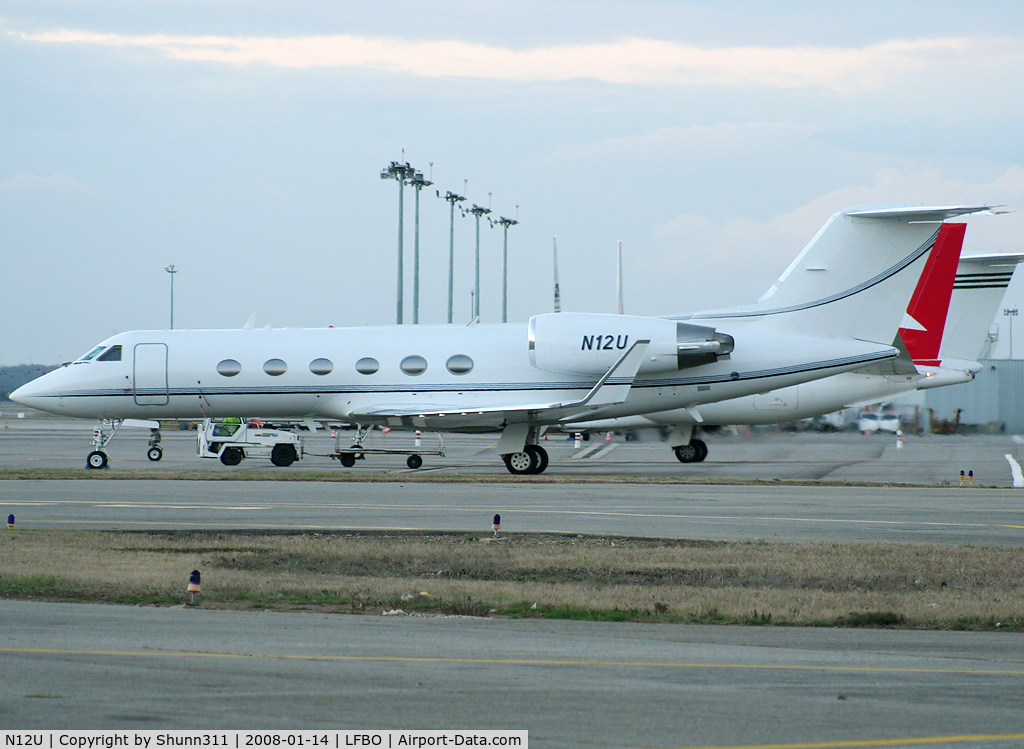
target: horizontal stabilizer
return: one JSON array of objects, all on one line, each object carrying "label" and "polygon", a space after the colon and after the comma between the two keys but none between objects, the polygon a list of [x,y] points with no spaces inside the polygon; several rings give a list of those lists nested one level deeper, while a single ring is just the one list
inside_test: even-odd
[{"label": "horizontal stabilizer", "polygon": [[940,221],[965,215],[983,213],[993,214],[1002,206],[977,205],[969,206],[927,207],[922,206],[868,207],[862,210],[851,210],[845,212],[847,216],[861,218],[893,219],[911,221]]}]

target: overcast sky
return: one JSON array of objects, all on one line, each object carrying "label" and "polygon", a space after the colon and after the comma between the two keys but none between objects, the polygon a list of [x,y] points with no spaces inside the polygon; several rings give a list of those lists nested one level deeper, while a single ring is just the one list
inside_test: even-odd
[{"label": "overcast sky", "polygon": [[[521,222],[509,230],[509,319],[515,323],[551,309],[552,237],[557,234],[563,310],[614,312],[616,243],[623,241],[626,313],[656,316],[751,302],[767,288],[833,212],[859,203],[1007,204],[1016,214],[971,218],[964,253],[1024,252],[1024,15],[1019,2],[657,2],[543,1],[285,2],[204,0],[0,0],[0,299],[0,365],[71,360],[114,332],[168,327],[170,278],[163,268],[175,264],[175,328],[241,327],[255,311],[257,327],[389,324],[395,321],[398,184],[378,177],[391,160],[406,160],[436,183],[421,194],[421,323],[445,322],[449,213],[433,189],[467,194],[468,201]],[[483,322],[500,322],[502,232],[481,228]],[[468,321],[473,277],[474,221],[456,215],[456,322]],[[414,192],[406,187],[406,319],[411,322]],[[1006,303],[1024,305],[1024,279],[1017,279]]]}]

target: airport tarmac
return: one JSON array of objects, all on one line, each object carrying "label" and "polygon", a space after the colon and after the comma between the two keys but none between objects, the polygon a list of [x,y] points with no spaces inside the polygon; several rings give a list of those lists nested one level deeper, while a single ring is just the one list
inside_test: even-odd
[{"label": "airport tarmac", "polygon": [[[0,723],[10,728],[377,728],[527,729],[537,747],[856,746],[948,746],[1019,747],[1024,745],[1024,652],[1019,634],[687,626],[425,617],[394,617],[216,611],[0,601]],[[851,486],[484,483],[432,484],[401,481],[408,472],[401,457],[371,458],[354,470],[392,471],[393,483],[178,481],[0,481],[0,511],[17,515],[17,528],[337,529],[341,528],[488,529],[493,512],[501,512],[503,532],[549,531],[691,538],[882,541],[1019,545],[1024,539],[1024,491],[1012,488],[1007,454],[1020,458],[1010,436],[908,438],[902,449],[891,436],[755,434],[747,438],[712,434],[707,463],[680,465],[662,443],[548,441],[553,475],[864,479],[928,484],[922,487]],[[0,467],[82,467],[91,423],[27,418],[0,422]],[[247,461],[235,469],[195,458],[192,433],[165,433],[163,462],[145,460],[145,432],[111,443],[111,473],[154,467],[171,479],[182,467],[245,472],[270,466]],[[500,473],[492,437],[450,438],[446,458],[428,457],[425,469],[460,474]],[[313,457],[283,471],[345,470],[325,458]],[[959,467],[975,471],[976,483],[1000,488],[958,487]],[[310,438],[311,453],[331,443],[326,435]]]},{"label": "airport tarmac", "polygon": [[[552,459],[546,474],[568,476],[675,476],[712,479],[815,480],[947,484],[959,484],[959,471],[972,471],[977,485],[1012,487],[1012,467],[1006,455],[1020,463],[1024,458],[1024,447],[1007,434],[906,436],[901,444],[892,433],[861,434],[743,430],[738,435],[724,429],[703,436],[710,450],[704,463],[681,464],[652,429],[641,433],[642,441],[625,441],[617,434],[607,443],[602,433],[576,447],[572,436],[552,435],[542,443]],[[95,421],[40,416],[17,419],[10,410],[0,410],[0,467],[84,468]],[[196,457],[195,432],[163,429],[162,436],[163,460],[154,463],[145,458],[150,430],[122,427],[109,446],[110,470],[199,468],[237,473],[274,468],[269,460],[245,460],[237,467],[225,467],[217,460]],[[443,442],[445,457],[429,454],[439,446],[435,434],[423,434],[420,449],[427,451],[420,473],[507,473],[496,451],[497,435],[447,435]],[[282,471],[346,470],[329,457],[335,443],[329,431],[302,432],[307,457]],[[368,455],[352,470],[409,473],[403,455]],[[385,435],[375,429],[362,443],[367,448],[415,449],[414,436],[400,431]],[[341,446],[350,447],[353,431],[342,431]]]},{"label": "airport tarmac", "polygon": [[329,531],[349,529],[478,531],[489,534],[493,514],[501,514],[503,533],[544,532],[630,536],[740,540],[896,542],[1024,546],[1024,492],[1010,489],[879,487],[729,486],[641,484],[477,484],[232,481],[33,481],[0,481],[0,513],[16,515],[16,528],[223,530]]},{"label": "airport tarmac", "polygon": [[533,747],[848,746],[893,746],[936,744],[1018,748],[1024,741],[1024,656],[1019,636],[975,633],[610,624],[569,622],[237,612],[2,601],[0,714],[4,726],[23,730],[43,728],[448,729],[528,729]]},{"label": "airport tarmac", "polygon": [[[888,436],[794,434],[780,433],[741,438],[727,435],[708,436],[711,453],[704,464],[679,464],[662,442],[597,442],[576,448],[571,440],[549,440],[550,476],[626,477],[671,476],[778,479],[809,478],[917,482],[925,486],[779,486],[570,483],[419,483],[401,480],[411,473],[400,456],[369,456],[353,471],[382,470],[393,475],[394,482],[158,481],[154,480],[0,482],[0,511],[16,515],[18,527],[117,529],[432,530],[489,530],[492,515],[501,513],[505,532],[533,531],[683,538],[762,539],[793,541],[890,541],[1016,545],[1024,544],[1024,490],[1013,489],[1007,454],[1015,455],[1020,448],[1008,435],[910,438],[902,449]],[[144,457],[148,433],[135,430],[111,447],[110,475],[148,467],[171,480],[182,468],[204,467],[223,475],[245,476],[257,469],[291,475],[312,469],[345,471],[335,462],[316,454],[288,468],[273,468],[268,461],[246,461],[235,468],[195,457],[193,433],[172,431],[164,435],[165,458],[154,464]],[[0,467],[78,467],[87,478],[79,434],[85,422],[26,418],[0,429]],[[447,456],[431,458],[434,473],[506,476],[495,455],[491,436],[457,436],[447,441]],[[309,452],[326,454],[331,443],[327,434],[307,436]],[[957,465],[974,472],[974,485],[960,486]],[[411,440],[407,435],[377,436],[373,440]]]}]

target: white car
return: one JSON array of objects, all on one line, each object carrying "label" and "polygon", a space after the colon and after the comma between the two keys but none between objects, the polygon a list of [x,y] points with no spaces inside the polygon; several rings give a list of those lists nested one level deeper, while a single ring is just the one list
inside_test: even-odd
[{"label": "white car", "polygon": [[886,431],[896,434],[900,429],[900,422],[898,416],[894,414],[881,414],[868,412],[861,415],[858,420],[858,431],[865,432]]}]

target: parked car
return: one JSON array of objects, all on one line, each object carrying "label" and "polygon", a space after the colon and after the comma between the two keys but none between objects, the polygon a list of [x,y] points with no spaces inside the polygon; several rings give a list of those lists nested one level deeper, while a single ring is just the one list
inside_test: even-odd
[{"label": "parked car", "polygon": [[869,412],[861,415],[858,420],[858,431],[865,432],[886,431],[894,434],[900,430],[900,422],[898,416],[890,413],[882,414]]}]

